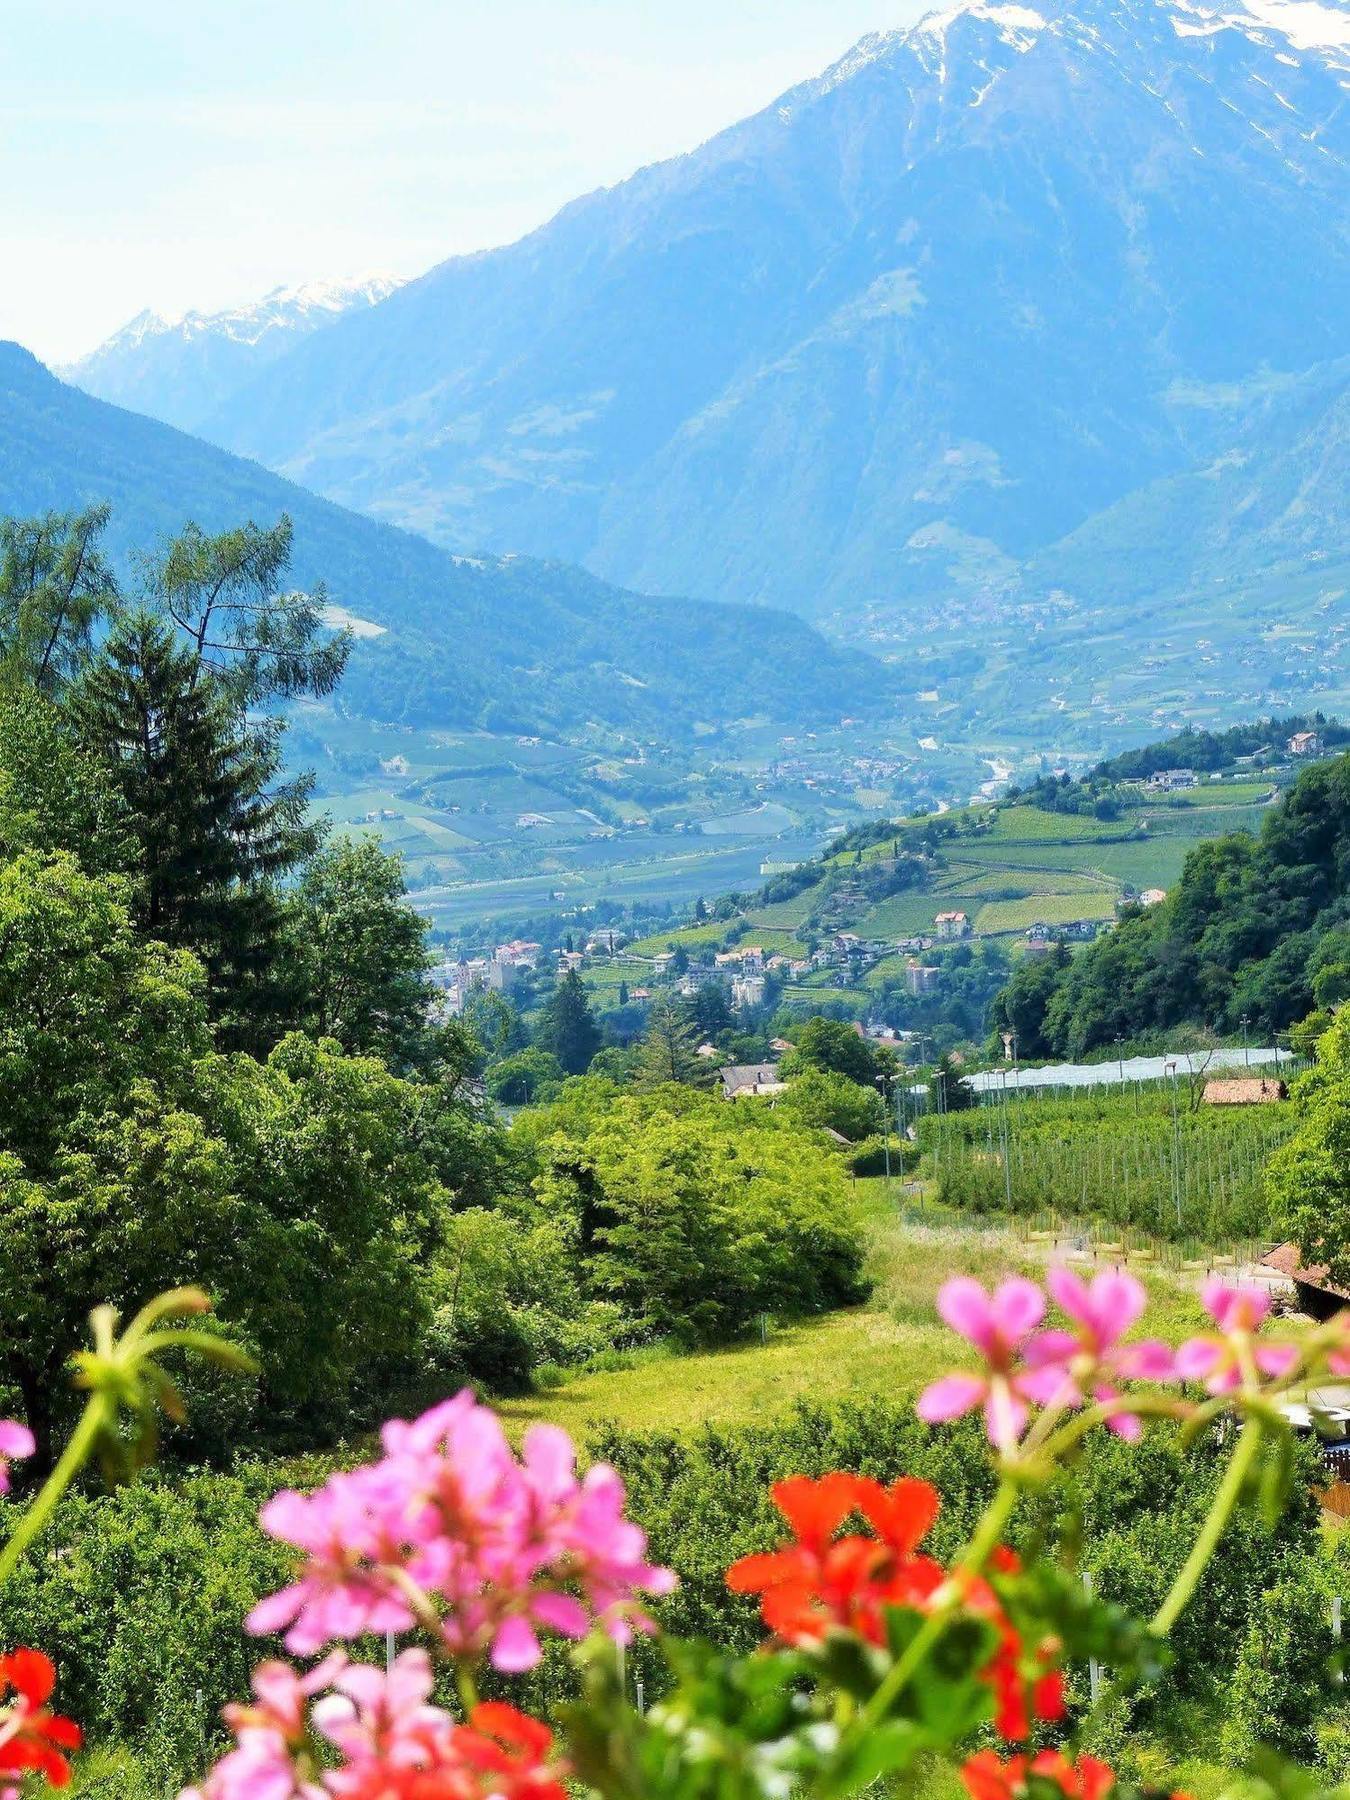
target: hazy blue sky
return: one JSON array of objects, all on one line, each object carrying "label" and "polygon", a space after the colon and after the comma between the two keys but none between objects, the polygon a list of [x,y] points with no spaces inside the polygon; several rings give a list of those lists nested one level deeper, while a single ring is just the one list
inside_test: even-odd
[{"label": "hazy blue sky", "polygon": [[0,58],[0,337],[17,338],[51,361],[84,352],[147,304],[166,311],[226,306],[288,281],[370,272],[416,273],[446,255],[513,239],[576,194],[695,144],[830,62],[866,31],[908,22],[925,9],[919,0],[481,0],[6,0]]}]

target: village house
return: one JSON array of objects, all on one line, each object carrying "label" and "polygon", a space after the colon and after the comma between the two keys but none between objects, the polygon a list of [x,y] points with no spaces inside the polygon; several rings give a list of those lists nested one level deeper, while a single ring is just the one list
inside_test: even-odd
[{"label": "village house", "polygon": [[1158,771],[1148,780],[1147,787],[1152,792],[1171,792],[1195,788],[1198,784],[1198,776],[1192,768],[1174,768]]},{"label": "village house", "polygon": [[786,1091],[787,1084],[780,1080],[776,1063],[767,1062],[745,1065],[727,1065],[718,1071],[724,1099],[732,1099],[747,1096],[775,1096]]},{"label": "village house", "polygon": [[765,991],[765,977],[761,974],[747,974],[734,979],[732,985],[732,1002],[735,1007],[753,1007],[763,1003]]},{"label": "village house", "polygon": [[1285,1242],[1261,1257],[1261,1266],[1292,1283],[1300,1310],[1318,1321],[1329,1319],[1350,1304],[1350,1295],[1329,1281],[1325,1267],[1314,1265],[1304,1266],[1298,1247],[1293,1242]]},{"label": "village house", "polygon": [[964,911],[944,911],[935,916],[934,924],[936,937],[946,940],[963,938],[970,934],[971,927],[967,915]]},{"label": "village house", "polygon": [[1324,738],[1318,731],[1305,730],[1294,733],[1287,741],[1286,749],[1291,756],[1299,757],[1321,755],[1324,750]]}]

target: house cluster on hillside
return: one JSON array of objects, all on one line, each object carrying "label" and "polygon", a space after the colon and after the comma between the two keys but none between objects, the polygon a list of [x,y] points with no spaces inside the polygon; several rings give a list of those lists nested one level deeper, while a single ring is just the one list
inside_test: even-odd
[{"label": "house cluster on hillside", "polygon": [[534,941],[514,940],[497,946],[489,956],[447,962],[431,972],[432,983],[443,990],[445,1011],[452,1017],[461,1016],[472,994],[476,992],[508,993],[523,974],[536,968],[543,953],[543,946]]}]

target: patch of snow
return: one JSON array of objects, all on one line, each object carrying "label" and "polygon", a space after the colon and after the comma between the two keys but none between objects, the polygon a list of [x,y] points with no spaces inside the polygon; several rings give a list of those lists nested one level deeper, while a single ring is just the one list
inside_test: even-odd
[{"label": "patch of snow", "polygon": [[951,24],[961,17],[977,18],[994,24],[1002,40],[1017,50],[1028,49],[1036,34],[1048,28],[1046,19],[1032,8],[1019,4],[988,4],[975,0],[974,4],[960,5],[924,16],[914,29],[916,33],[942,38]]},{"label": "patch of snow", "polygon": [[1238,30],[1251,37],[1253,28],[1279,31],[1295,49],[1318,50],[1350,48],[1350,9],[1316,0],[1245,0],[1241,10],[1222,10],[1197,4],[1193,0],[1173,0],[1176,8],[1169,16],[1177,37],[1211,36],[1223,30]]}]

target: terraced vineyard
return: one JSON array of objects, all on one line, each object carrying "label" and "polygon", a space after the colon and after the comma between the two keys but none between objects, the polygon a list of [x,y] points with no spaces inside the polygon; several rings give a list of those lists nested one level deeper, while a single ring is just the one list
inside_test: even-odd
[{"label": "terraced vineyard", "polygon": [[[655,933],[630,949],[638,956],[652,956],[681,943],[692,952],[734,943],[761,945],[768,954],[802,955],[808,944],[843,928],[865,941],[881,943],[932,934],[936,912],[966,911],[976,938],[1001,940],[1015,956],[1025,948],[1025,932],[1037,922],[1060,928],[1082,921],[1103,922],[1113,918],[1120,900],[1149,888],[1167,889],[1177,881],[1187,853],[1202,840],[1239,830],[1255,831],[1276,788],[1265,781],[1214,783],[1173,795],[1153,796],[1140,789],[1115,819],[1049,811],[1029,804],[994,803],[947,814],[929,872],[920,884],[869,902],[865,890],[878,867],[891,867],[902,834],[909,838],[928,821],[900,821],[893,838],[820,860],[817,878],[799,893],[759,905],[752,903],[733,918]],[[861,984],[845,985],[836,971],[821,970],[794,980],[787,997],[802,999],[819,990],[864,1002],[869,991],[903,976],[905,956],[897,953],[873,965]]]}]

